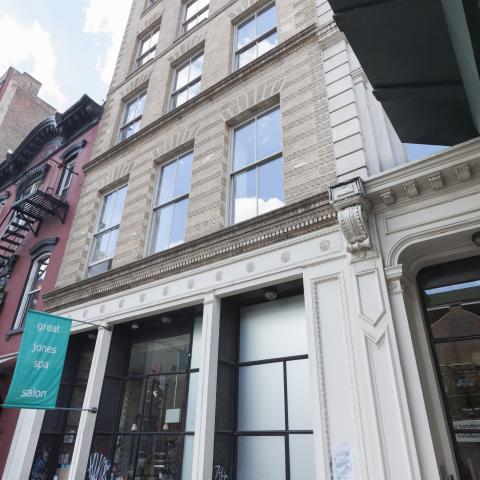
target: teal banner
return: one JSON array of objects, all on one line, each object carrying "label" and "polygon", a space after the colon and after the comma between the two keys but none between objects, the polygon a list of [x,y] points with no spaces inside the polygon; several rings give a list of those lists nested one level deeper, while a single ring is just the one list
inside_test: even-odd
[{"label": "teal banner", "polygon": [[61,378],[70,334],[71,320],[41,312],[30,310],[27,315],[18,356],[12,381],[8,394],[3,406],[13,408],[48,409],[55,408]]}]

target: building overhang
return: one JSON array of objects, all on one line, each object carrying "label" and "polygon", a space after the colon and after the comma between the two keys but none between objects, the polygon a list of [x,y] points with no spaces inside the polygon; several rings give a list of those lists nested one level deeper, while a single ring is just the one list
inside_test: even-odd
[{"label": "building overhang", "polygon": [[372,85],[375,96],[382,104],[401,140],[408,143],[454,145],[478,136],[480,131],[480,7],[476,1],[459,0],[330,0],[336,23],[345,34]]}]

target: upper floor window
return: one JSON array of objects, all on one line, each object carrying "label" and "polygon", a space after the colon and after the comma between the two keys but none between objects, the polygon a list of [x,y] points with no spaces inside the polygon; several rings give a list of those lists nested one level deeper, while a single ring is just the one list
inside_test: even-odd
[{"label": "upper floor window", "polygon": [[40,256],[33,261],[30,272],[17,316],[14,327],[16,329],[23,327],[28,310],[36,308],[44,282],[50,258],[50,253],[47,253]]},{"label": "upper floor window", "polygon": [[71,184],[74,173],[75,164],[76,160],[76,156],[67,161],[64,166],[59,186],[57,195],[63,200],[65,200],[67,196],[69,188]]},{"label": "upper floor window", "polygon": [[278,44],[276,11],[275,4],[271,4],[253,14],[237,26],[236,37],[236,69],[240,68],[249,63],[270,50]]},{"label": "upper floor window", "polygon": [[119,140],[120,142],[128,138],[134,134],[140,129],[145,102],[146,90],[127,103],[125,109],[120,128]]},{"label": "upper floor window", "polygon": [[174,246],[183,243],[185,236],[185,232],[189,199],[189,193],[191,176],[193,153],[190,152],[177,158],[173,161],[162,167],[158,184],[153,213],[152,234],[150,248],[150,253],[154,253]]},{"label": "upper floor window", "polygon": [[154,58],[158,42],[159,34],[159,28],[156,28],[148,33],[141,39],[137,56],[135,63],[135,69],[139,68],[150,60]]},{"label": "upper floor window", "polygon": [[231,220],[235,223],[254,217],[280,207],[284,206],[284,187],[280,109],[277,107],[252,119],[236,128],[234,132],[231,183],[232,203]]},{"label": "upper floor window", "polygon": [[209,0],[192,0],[185,3],[184,18],[182,25],[183,32],[186,32],[208,17],[209,11]]},{"label": "upper floor window", "polygon": [[174,109],[200,93],[202,72],[203,68],[203,52],[195,55],[179,66],[176,69],[173,80],[171,99],[171,109]]},{"label": "upper floor window", "polygon": [[108,271],[111,267],[118,237],[120,223],[126,196],[127,186],[125,185],[117,188],[104,196],[100,215],[94,236],[93,245],[88,268],[87,275],[89,277]]}]

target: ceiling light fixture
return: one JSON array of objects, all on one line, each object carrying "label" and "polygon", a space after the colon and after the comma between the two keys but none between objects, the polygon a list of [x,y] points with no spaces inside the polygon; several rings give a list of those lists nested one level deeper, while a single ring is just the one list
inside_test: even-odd
[{"label": "ceiling light fixture", "polygon": [[263,295],[266,300],[269,301],[275,300],[277,298],[278,292],[276,287],[269,287],[264,290],[264,294]]}]

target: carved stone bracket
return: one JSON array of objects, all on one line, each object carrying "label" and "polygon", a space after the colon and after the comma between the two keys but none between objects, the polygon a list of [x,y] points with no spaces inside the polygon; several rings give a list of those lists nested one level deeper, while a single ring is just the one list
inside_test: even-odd
[{"label": "carved stone bracket", "polygon": [[355,255],[363,254],[367,251],[371,249],[371,245],[368,224],[368,211],[369,205],[362,182],[360,178],[355,179],[335,185],[330,188],[330,202],[333,207],[338,213],[338,217],[340,228],[347,242],[347,251]]}]

